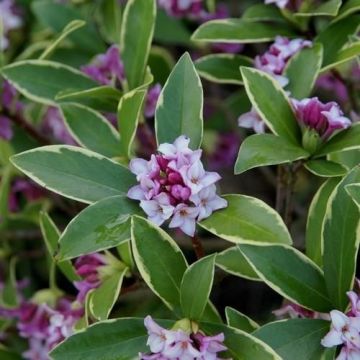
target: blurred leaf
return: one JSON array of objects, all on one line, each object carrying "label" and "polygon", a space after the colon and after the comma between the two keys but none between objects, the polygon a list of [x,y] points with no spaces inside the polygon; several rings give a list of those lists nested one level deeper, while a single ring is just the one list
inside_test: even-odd
[{"label": "blurred leaf", "polygon": [[28,60],[13,63],[4,67],[0,70],[2,75],[23,95],[33,101],[48,105],[55,105],[55,98],[58,93],[65,90],[78,91],[84,90],[96,87],[98,84],[77,70],[68,66],[58,63],[45,60]]},{"label": "blurred leaf", "polygon": [[281,12],[278,7],[272,6],[268,6],[267,4],[263,4],[259,3],[260,4],[255,4],[250,6],[246,8],[243,14],[241,19],[243,20],[256,21],[265,21],[284,22],[286,21],[284,17],[282,16]]},{"label": "blurred leaf", "polygon": [[216,266],[233,275],[241,277],[247,279],[255,281],[261,281],[257,274],[247,260],[243,255],[240,250],[238,246],[233,246],[217,254],[216,261]]},{"label": "blurred leaf", "polygon": [[319,360],[326,350],[321,344],[321,340],[329,330],[329,322],[324,320],[314,319],[290,319],[288,320],[278,321],[267,324],[254,332],[253,335],[260,339],[269,345],[281,356],[283,360]]},{"label": "blurred leaf", "polygon": [[12,257],[7,268],[8,273],[5,282],[1,291],[0,305],[11,308],[15,307],[19,305],[17,289],[16,268],[18,259],[16,257]]},{"label": "blurred leaf", "polygon": [[261,166],[281,164],[293,162],[299,160],[308,158],[310,154],[299,146],[295,145],[282,137],[270,134],[258,134],[247,137],[241,144],[235,166],[235,174],[239,174],[250,169]]},{"label": "blurred leaf", "polygon": [[9,200],[11,185],[11,165],[7,165],[1,170],[3,170],[1,175],[0,186],[0,222],[4,220],[8,215],[9,211]]},{"label": "blurred leaf", "polygon": [[[199,320],[201,319],[207,303],[208,303],[214,277],[215,254],[212,254],[197,261],[187,268],[182,278],[180,290],[180,300],[183,313],[185,317],[191,320]],[[194,290],[196,290],[196,296],[194,296]]]},{"label": "blurred leaf", "polygon": [[59,145],[39,147],[16,155],[11,158],[12,163],[20,170],[40,185],[61,195],[85,203],[91,203],[111,196],[120,195],[125,195],[131,186],[135,184],[135,178],[128,169],[107,158],[88,150],[73,146]]},{"label": "blurred leaf", "polygon": [[71,134],[76,141],[78,143],[84,147],[108,157],[117,157],[120,153],[120,138],[118,133],[106,118],[98,112],[82,105],[73,103],[62,103],[60,107],[64,120]]},{"label": "blurred leaf", "polygon": [[126,77],[129,89],[133,89],[143,84],[146,68],[154,30],[156,14],[156,4],[155,0],[140,1],[132,0],[127,1],[123,16],[121,32],[121,56],[124,64]]},{"label": "blurred leaf", "polygon": [[328,156],[329,160],[339,163],[349,169],[351,169],[360,163],[360,151],[359,149],[357,150],[352,150],[332,153]]},{"label": "blurred leaf", "polygon": [[316,160],[310,160],[305,163],[305,167],[312,173],[315,175],[325,177],[336,177],[345,175],[347,173],[347,169],[345,167],[338,163],[326,160],[318,159],[314,159]]},{"label": "blurred leaf", "polygon": [[120,38],[121,26],[122,18],[121,7],[118,0],[101,0],[99,7],[100,28],[104,36],[108,42],[116,44],[120,43]]},{"label": "blurred leaf", "polygon": [[131,154],[131,147],[134,140],[139,120],[142,115],[143,104],[145,99],[146,94],[146,90],[134,90],[130,92],[123,95],[119,103],[117,113],[119,131],[121,135],[121,149],[122,153],[126,156],[130,158]]},{"label": "blurred leaf", "polygon": [[251,333],[260,327],[259,326],[259,325],[247,316],[234,309],[230,307],[226,307],[225,310],[226,315],[227,323],[229,326],[246,332]]},{"label": "blurred leaf", "polygon": [[303,49],[293,56],[288,62],[283,75],[289,79],[289,83],[286,87],[286,91],[290,91],[292,97],[296,99],[302,99],[310,96],[312,90],[322,65],[322,44],[316,44],[312,47]]},{"label": "blurred leaf", "polygon": [[333,17],[337,15],[339,10],[342,3],[342,0],[329,0],[322,3],[319,5],[315,3],[312,4],[307,10],[303,12],[299,12],[295,13],[295,16],[300,17],[326,16],[331,16]]},{"label": "blurred leaf", "polygon": [[360,205],[360,184],[351,184],[346,186],[346,189],[349,194],[354,200],[358,205],[359,207]]},{"label": "blurred leaf", "polygon": [[171,72],[171,71],[175,64],[173,57],[170,51],[164,48],[156,46],[152,46],[150,53],[149,58],[148,64],[154,77],[154,81],[163,85],[164,85]]},{"label": "blurred leaf", "polygon": [[78,214],[68,225],[64,231],[60,239],[60,251],[57,257],[60,260],[71,259],[83,255],[111,248],[116,246],[130,239],[130,216],[134,214],[140,213],[140,207],[134,202],[123,196],[113,196],[97,202],[91,205]]},{"label": "blurred leaf", "polygon": [[324,276],[320,268],[308,258],[299,251],[292,247],[279,244],[258,246],[245,244],[239,246],[243,254],[252,265],[254,269],[267,285],[290,301],[309,309],[321,312],[329,312],[333,307],[328,297]]},{"label": "blurred leaf", "polygon": [[330,298],[337,309],[344,311],[348,305],[348,300],[346,292],[352,290],[355,277],[356,261],[360,237],[360,210],[346,191],[346,185],[360,182],[360,167],[357,166],[339,183],[333,192],[327,205],[326,216],[323,227],[323,237],[324,251],[323,258],[325,278]]},{"label": "blurred leaf", "polygon": [[278,24],[269,24],[253,21],[249,21],[237,19],[223,19],[219,20],[215,20],[209,21],[203,24],[196,30],[192,36],[192,40],[196,41],[209,42],[240,43],[248,43],[267,42],[272,40],[277,36],[293,36],[294,34],[288,27]]},{"label": "blurred leaf", "polygon": [[172,143],[176,138],[182,135],[187,135],[190,139],[190,147],[194,149],[200,147],[202,141],[203,131],[203,93],[202,84],[188,53],[185,53],[180,59],[174,68],[167,81],[160,95],[157,105],[155,120],[156,135],[158,144],[168,142]]},{"label": "blurred leaf", "polygon": [[280,136],[294,144],[300,144],[300,129],[288,97],[277,81],[264,72],[254,69],[242,67],[241,70],[246,91],[253,106],[273,133]]},{"label": "blurred leaf", "polygon": [[322,258],[323,252],[323,243],[322,234],[326,211],[332,193],[342,178],[332,178],[324,182],[315,195],[311,203],[308,214],[306,232],[306,253],[308,257],[321,267],[323,262]]},{"label": "blurred leaf", "polygon": [[210,81],[218,83],[238,84],[242,84],[241,73],[240,75],[239,70],[240,66],[252,66],[252,59],[241,55],[229,54],[210,54],[212,55],[207,55],[195,61],[195,66],[200,76]]},{"label": "blurred leaf", "polygon": [[279,214],[264,202],[255,198],[243,195],[225,195],[224,198],[228,201],[228,206],[224,209],[219,210],[213,213],[210,217],[199,223],[200,226],[219,237],[234,243],[276,243],[291,244],[292,241],[289,233]]},{"label": "blurred leaf", "polygon": [[341,7],[337,17],[335,18],[334,22],[342,19],[360,10],[360,0],[348,0]]}]

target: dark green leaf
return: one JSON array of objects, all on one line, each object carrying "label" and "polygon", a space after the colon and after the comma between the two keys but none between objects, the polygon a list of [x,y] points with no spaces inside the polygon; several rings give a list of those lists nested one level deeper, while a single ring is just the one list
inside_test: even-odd
[{"label": "dark green leaf", "polygon": [[247,316],[234,309],[230,307],[226,307],[225,310],[226,315],[227,323],[229,326],[246,332],[251,333],[260,327],[259,326],[259,325]]},{"label": "dark green leaf", "polygon": [[345,175],[347,173],[347,169],[345,167],[338,163],[331,161],[319,159],[320,160],[310,160],[305,163],[305,167],[312,173],[315,175],[325,177],[337,177]]}]

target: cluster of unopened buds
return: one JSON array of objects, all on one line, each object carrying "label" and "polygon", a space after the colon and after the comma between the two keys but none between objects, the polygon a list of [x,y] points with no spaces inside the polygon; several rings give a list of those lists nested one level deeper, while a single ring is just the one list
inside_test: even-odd
[{"label": "cluster of unopened buds", "polygon": [[322,339],[321,344],[325,347],[332,347],[342,345],[340,353],[337,358],[337,360],[356,360],[360,359],[360,301],[359,296],[354,292],[352,291],[347,293],[351,303],[351,308],[349,312],[345,314],[337,310],[330,311],[331,323],[331,328],[328,334]]},{"label": "cluster of unopened buds", "polygon": [[149,335],[147,343],[151,352],[150,354],[139,354],[140,360],[222,360],[218,357],[218,353],[228,350],[223,343],[225,339],[223,333],[213,336],[207,336],[199,331],[194,333],[180,329],[174,329],[170,330],[163,328],[159,325],[149,316],[147,316],[144,322]]},{"label": "cluster of unopened buds", "polygon": [[201,159],[202,150],[193,150],[189,148],[190,139],[185,136],[179,136],[173,144],[165,143],[159,146],[157,155],[152,155],[149,161],[139,158],[133,159],[130,163],[130,169],[137,177],[139,184],[131,188],[128,192],[128,197],[135,200],[140,200],[140,205],[151,221],[160,226],[167,220],[171,218],[169,228],[179,228],[189,236],[194,236],[197,221],[201,221],[211,215],[213,211],[226,207],[228,202],[216,194],[216,188],[215,183],[221,178],[218,173],[205,171]]}]

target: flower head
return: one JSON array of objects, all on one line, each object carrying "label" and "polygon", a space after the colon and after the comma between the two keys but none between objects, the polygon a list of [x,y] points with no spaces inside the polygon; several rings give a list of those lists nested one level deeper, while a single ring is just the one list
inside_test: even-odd
[{"label": "flower head", "polygon": [[253,107],[249,112],[242,114],[238,119],[238,123],[239,127],[242,127],[248,129],[252,129],[257,133],[264,133],[265,131],[265,124],[258,113]]},{"label": "flower head", "polygon": [[202,0],[158,0],[158,5],[164,9],[170,16],[178,17],[182,17],[197,18],[202,14],[203,8]]},{"label": "flower head", "polygon": [[139,184],[128,190],[128,197],[135,200],[140,200],[140,205],[150,220],[159,225],[170,219],[170,227],[179,228],[189,236],[193,236],[195,232],[196,222],[210,216],[213,211],[227,206],[226,201],[217,196],[215,184],[220,178],[219,174],[205,170],[201,161],[201,150],[192,151],[189,147],[190,139],[185,136],[180,136],[172,144],[168,143],[161,144],[158,148],[159,153],[152,155],[149,161],[141,159],[133,159],[130,163],[130,170],[135,174]]},{"label": "flower head", "polygon": [[4,50],[8,48],[9,44],[9,40],[6,36],[11,30],[19,28],[22,26],[22,20],[20,16],[16,13],[15,8],[15,2],[12,0],[2,0],[0,3],[0,22],[2,27],[2,31],[0,33],[0,50]]}]

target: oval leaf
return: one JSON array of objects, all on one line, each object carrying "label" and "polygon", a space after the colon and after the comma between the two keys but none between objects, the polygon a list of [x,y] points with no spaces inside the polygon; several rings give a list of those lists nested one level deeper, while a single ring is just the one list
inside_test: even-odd
[{"label": "oval leaf", "polygon": [[225,309],[226,317],[227,324],[231,327],[250,333],[254,331],[259,328],[259,325],[247,316],[234,309],[230,307],[226,307]]},{"label": "oval leaf", "polygon": [[305,163],[305,167],[312,173],[315,175],[323,177],[337,177],[342,176],[346,174],[348,170],[343,166],[340,164],[336,162],[325,160],[310,160]]}]

